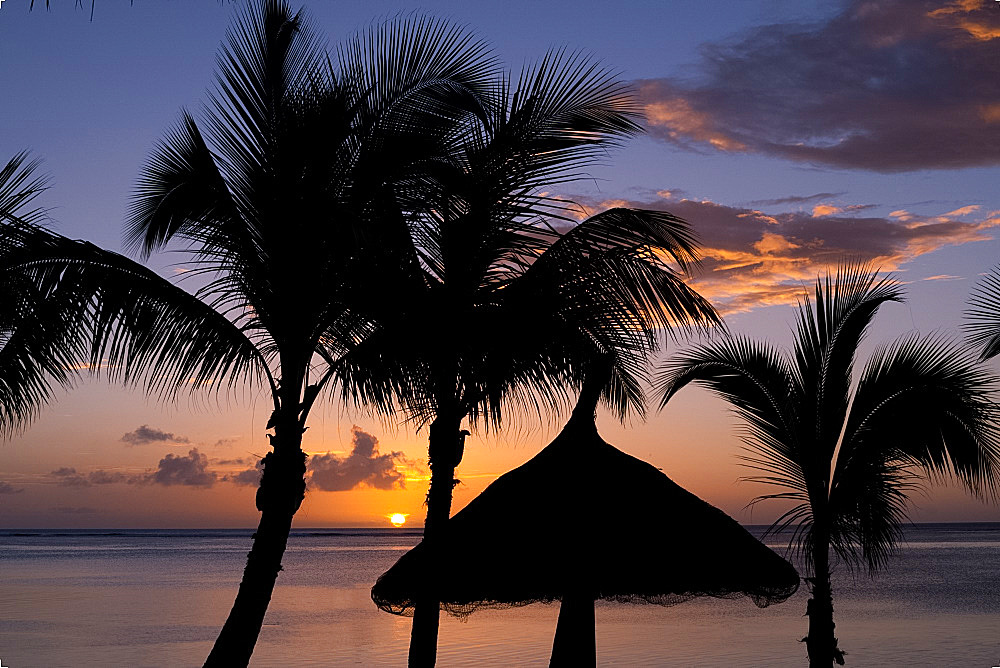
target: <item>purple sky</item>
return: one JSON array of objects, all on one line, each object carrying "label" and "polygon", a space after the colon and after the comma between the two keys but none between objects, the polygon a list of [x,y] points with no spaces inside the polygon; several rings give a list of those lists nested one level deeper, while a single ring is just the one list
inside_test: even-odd
[{"label": "purple sky", "polygon": [[[554,45],[586,49],[635,83],[648,118],[649,134],[612,153],[590,180],[562,193],[593,209],[619,202],[670,210],[692,221],[704,244],[706,260],[696,285],[729,315],[731,327],[787,345],[795,298],[817,273],[846,256],[872,259],[907,283],[908,303],[884,307],[873,341],[913,331],[956,334],[965,298],[977,278],[1000,259],[996,227],[1000,222],[1000,4],[991,0],[844,2],[781,0],[718,2],[350,2],[307,3],[315,27],[335,44],[376,20],[418,10],[470,25],[515,69]],[[54,185],[43,197],[58,232],[120,251],[122,217],[139,167],[184,106],[196,112],[213,80],[214,57],[230,19],[243,2],[98,0],[94,20],[67,0],[28,12],[28,0],[4,0],[0,9],[0,80],[3,96],[0,160],[26,148],[42,159]],[[29,430],[0,447],[0,526],[241,526],[253,522],[254,461],[265,452],[263,402],[237,395],[226,405],[160,407],[140,396],[95,381],[60,397]],[[314,484],[299,524],[379,524],[393,511],[423,517],[425,435],[332,407],[316,413],[307,441]],[[608,440],[662,468],[680,483],[743,521],[767,521],[774,513],[760,506],[752,517],[741,508],[759,490],[737,482],[738,438],[723,404],[692,388],[647,422],[621,427],[605,416],[600,423]],[[472,436],[456,496],[456,509],[502,472],[533,455],[559,425],[516,424],[502,436]],[[934,488],[916,499],[915,520],[1000,519],[1000,511],[967,499],[956,489]],[[170,256],[158,256],[151,262],[171,276]]]}]

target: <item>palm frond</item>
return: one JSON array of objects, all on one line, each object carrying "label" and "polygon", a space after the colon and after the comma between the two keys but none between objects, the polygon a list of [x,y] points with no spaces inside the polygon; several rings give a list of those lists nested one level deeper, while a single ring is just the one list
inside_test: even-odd
[{"label": "palm frond", "polygon": [[744,443],[751,454],[743,459],[746,464],[770,477],[769,482],[781,481],[783,485],[801,491],[805,489],[808,473],[808,443],[801,442],[798,408],[799,401],[789,365],[779,352],[768,345],[738,336],[727,336],[719,340],[694,347],[672,358],[661,367],[654,384],[654,390],[660,397],[661,408],[682,388],[691,384],[702,385],[732,405],[736,413],[746,424]]},{"label": "palm frond", "polygon": [[872,573],[885,566],[900,538],[909,496],[924,477],[939,478],[954,475],[976,496],[995,497],[1000,476],[1000,410],[995,400],[997,379],[953,344],[941,338],[909,336],[878,348],[864,369],[851,396],[851,377],[857,349],[881,304],[902,299],[901,291],[891,278],[880,279],[866,266],[847,264],[834,275],[817,281],[814,304],[807,297],[800,306],[793,364],[789,364],[767,346],[736,337],[701,346],[669,361],[659,375],[657,389],[664,403],[678,390],[691,383],[701,384],[731,403],[746,426],[743,464],[756,472],[745,479],[782,489],[756,498],[751,503],[772,499],[796,503],[770,527],[779,532],[795,526],[791,540],[811,569],[830,547],[851,569],[864,566]]},{"label": "palm frond", "polygon": [[193,118],[185,111],[178,126],[168,131],[166,138],[158,143],[140,176],[126,219],[125,247],[139,251],[144,258],[163,246],[178,233],[187,236],[193,235],[201,223],[221,218],[230,218],[236,215],[236,208],[214,158]]},{"label": "palm frond", "polygon": [[580,288],[577,292],[599,290],[616,295],[621,306],[627,306],[638,325],[649,329],[660,327],[666,330],[723,326],[722,320],[710,303],[685,284],[683,280],[697,262],[699,248],[692,228],[686,221],[664,211],[612,208],[590,217],[558,238],[525,273],[526,283],[540,275],[546,277],[579,275],[572,280],[560,279],[565,288]]},{"label": "palm frond", "polygon": [[978,282],[968,300],[968,308],[965,313],[966,321],[963,326],[969,341],[975,347],[981,349],[981,360],[991,359],[1000,353],[1000,266],[994,268]]},{"label": "palm frond", "polygon": [[867,365],[858,387],[840,453],[845,469],[853,459],[884,449],[891,450],[898,461],[919,466],[931,476],[954,475],[974,493],[994,495],[1000,480],[1000,410],[996,402],[997,378],[966,355],[961,348],[943,339],[908,336],[878,350]]},{"label": "palm frond", "polygon": [[864,564],[871,574],[885,566],[902,537],[902,527],[907,519],[907,496],[920,486],[914,466],[889,449],[869,448],[863,456],[854,456],[841,470],[835,485],[831,490],[828,507],[831,520],[830,544],[839,557],[852,569]]},{"label": "palm frond", "polygon": [[170,399],[183,389],[193,392],[221,391],[247,379],[262,381],[267,374],[266,361],[243,333],[229,320],[190,294],[168,282],[154,272],[122,256],[84,242],[74,241],[49,233],[39,233],[19,250],[4,256],[0,272],[32,286],[45,303],[60,304],[59,316],[69,324],[59,330],[68,356],[62,362],[72,367],[84,367],[128,384],[143,382],[148,390]]},{"label": "palm frond", "polygon": [[515,154],[521,159],[522,182],[532,182],[539,179],[550,185],[579,177],[582,169],[604,154],[607,148],[626,138],[643,132],[637,122],[640,113],[631,89],[620,81],[618,74],[579,52],[570,52],[565,49],[550,50],[538,63],[523,68],[504,109],[503,133],[497,132],[497,137],[516,139],[510,145],[528,148]]},{"label": "palm frond", "polygon": [[[673,258],[685,270],[696,256],[697,247],[687,224],[665,212],[616,209],[591,217],[559,238],[517,279],[496,292],[509,316],[534,324],[537,339],[565,347],[559,354],[568,360],[575,356],[580,360],[594,359],[610,361],[614,369],[603,398],[622,420],[631,410],[643,414],[645,396],[641,389],[646,377],[646,359],[659,346],[658,327],[669,332],[709,326],[721,321],[711,305],[685,283],[683,275],[665,261]],[[569,376],[577,385],[590,373],[585,362],[578,361]]]},{"label": "palm frond", "polygon": [[813,426],[814,455],[818,468],[831,461],[846,418],[856,352],[878,310],[886,301],[902,301],[902,292],[891,277],[880,278],[870,266],[859,263],[848,263],[838,268],[836,273],[816,280],[814,304],[806,296],[799,308],[795,341],[796,374],[805,391],[803,396],[810,404],[801,408],[810,412]]},{"label": "palm frond", "polygon": [[[8,435],[26,426],[44,404],[51,399],[55,386],[70,387],[78,377],[77,361],[82,355],[68,334],[77,324],[74,312],[68,309],[61,299],[48,297],[21,276],[0,272],[0,433]],[[40,163],[37,159],[29,159],[28,152],[20,152],[10,159],[0,171],[0,265],[33,239],[48,233],[37,224],[45,219],[45,210],[29,206],[46,186],[46,177],[35,175]]]},{"label": "palm frond", "polygon": [[425,140],[431,138],[436,142],[459,134],[463,119],[468,115],[483,119],[494,88],[497,60],[489,46],[466,28],[426,16],[416,15],[384,23],[356,36],[338,49],[339,75],[355,93],[357,145],[369,153],[370,158],[362,158],[360,162],[367,162],[379,154],[435,156],[422,149],[418,152],[411,150],[416,146],[426,146]]},{"label": "palm frond", "polygon": [[771,500],[787,501],[791,500],[799,502],[776,518],[772,524],[763,532],[761,539],[788,533],[788,541],[786,549],[798,560],[805,564],[810,571],[814,568],[811,549],[813,525],[813,518],[812,509],[806,495],[794,492],[788,493],[767,494],[758,496],[751,500],[747,507],[751,507],[761,502]]},{"label": "palm frond", "polygon": [[0,170],[0,222],[18,227],[37,225],[45,219],[47,213],[41,208],[27,208],[36,197],[47,188],[48,179],[44,176],[36,174],[41,162],[38,158],[29,159],[28,151],[22,151],[13,156]]}]

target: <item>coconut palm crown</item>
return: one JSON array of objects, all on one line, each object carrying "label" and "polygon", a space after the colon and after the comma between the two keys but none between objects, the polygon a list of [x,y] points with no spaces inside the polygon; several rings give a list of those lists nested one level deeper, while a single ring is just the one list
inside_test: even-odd
[{"label": "coconut palm crown", "polygon": [[[568,388],[579,387],[593,359],[610,359],[614,370],[603,398],[621,415],[642,410],[646,357],[657,347],[665,329],[721,322],[711,305],[683,282],[697,258],[697,243],[688,223],[663,211],[611,208],[578,222],[571,204],[552,195],[552,189],[577,181],[607,149],[639,131],[631,93],[613,74],[584,56],[556,50],[516,77],[504,78],[484,116],[471,118],[454,140],[449,158],[429,167],[421,184],[434,206],[415,211],[408,230],[413,253],[378,319],[384,325],[359,347],[356,358],[367,371],[378,366],[364,361],[363,351],[382,360],[387,369],[408,369],[406,405],[417,422],[428,424],[430,479],[424,540],[432,552],[449,517],[456,469],[463,450],[463,421],[496,429],[510,412],[549,415],[566,400]],[[410,651],[410,665],[434,665],[439,605],[432,601],[417,601]]]},{"label": "coconut palm crown", "polygon": [[700,384],[730,403],[745,426],[745,465],[758,472],[748,479],[784,489],[753,500],[780,499],[793,504],[771,527],[772,532],[793,527],[793,542],[810,571],[809,629],[806,643],[812,668],[845,662],[834,633],[830,552],[851,567],[867,567],[871,575],[887,565],[907,514],[907,495],[925,478],[956,477],[976,496],[995,495],[1000,474],[1000,412],[994,400],[995,378],[958,347],[939,337],[906,336],[877,348],[854,383],[855,357],[874,317],[883,303],[902,300],[902,291],[892,277],[880,278],[868,266],[850,265],[816,282],[814,303],[806,295],[799,307],[794,349],[789,353],[743,336],[726,336],[682,353],[665,364],[657,381],[663,405],[687,384]]}]

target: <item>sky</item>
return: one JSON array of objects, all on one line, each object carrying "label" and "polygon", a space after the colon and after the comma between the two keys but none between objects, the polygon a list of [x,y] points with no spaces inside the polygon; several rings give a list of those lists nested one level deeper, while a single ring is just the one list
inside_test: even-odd
[{"label": "sky", "polygon": [[[870,339],[872,343],[912,333],[958,336],[965,300],[979,277],[1000,259],[1000,58],[1000,3],[991,0],[818,2],[794,0],[703,2],[605,2],[508,0],[502,3],[314,0],[305,6],[316,29],[334,45],[384,19],[416,12],[452,20],[476,30],[515,71],[555,46],[585,50],[632,84],[645,114],[647,134],[615,150],[582,181],[562,191],[592,212],[615,204],[664,209],[690,220],[703,245],[704,262],[693,284],[725,314],[732,330],[789,346],[796,301],[817,276],[847,257],[871,261],[903,282],[909,299],[883,308]],[[196,113],[213,81],[214,60],[227,26],[244,2],[97,0],[94,13],[63,0],[29,9],[29,0],[0,0],[0,161],[26,149],[42,160],[52,186],[42,197],[57,232],[121,252],[122,222],[139,170],[154,144],[186,108]],[[267,399],[247,392],[216,400],[183,400],[168,406],[99,379],[58,394],[28,429],[0,444],[0,527],[247,527],[255,524],[256,463],[266,452]],[[388,526],[389,514],[406,513],[409,526],[422,523],[427,482],[426,431],[329,404],[314,410],[303,446],[311,454],[307,497],[295,526]],[[621,424],[602,412],[598,424],[606,440],[661,469],[675,481],[745,523],[769,523],[782,508],[746,503],[764,489],[741,481],[739,426],[721,401],[694,387],[681,392],[664,410]],[[501,433],[475,432],[467,441],[453,508],[459,510],[497,476],[529,459],[558,432],[560,417],[544,422],[514,418]],[[913,495],[911,517],[916,521],[1000,520],[1000,509],[969,498],[958,486],[935,484]],[[166,276],[173,276],[172,258],[160,255],[149,262]],[[650,512],[651,528],[666,520]]]}]

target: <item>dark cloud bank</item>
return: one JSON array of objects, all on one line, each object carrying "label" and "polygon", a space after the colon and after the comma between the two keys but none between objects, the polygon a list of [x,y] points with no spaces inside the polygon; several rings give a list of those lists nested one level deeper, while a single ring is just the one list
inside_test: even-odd
[{"label": "dark cloud bank", "polygon": [[753,152],[833,167],[891,172],[936,168],[957,168],[1000,164],[1000,7],[994,2],[967,0],[945,3],[928,0],[853,0],[833,19],[821,24],[780,24],[755,28],[732,41],[705,45],[697,74],[690,79],[666,78],[638,81],[651,135],[684,147],[708,147],[727,152]]}]

